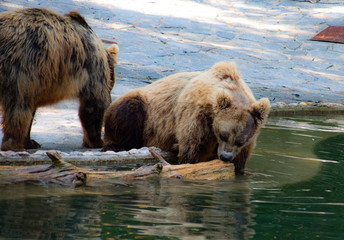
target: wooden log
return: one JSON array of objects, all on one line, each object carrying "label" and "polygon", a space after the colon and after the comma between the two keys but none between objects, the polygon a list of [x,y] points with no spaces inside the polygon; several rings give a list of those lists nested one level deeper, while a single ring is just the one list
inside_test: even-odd
[{"label": "wooden log", "polygon": [[0,166],[0,184],[8,184],[24,182],[40,182],[46,184],[53,183],[63,185],[76,187],[85,185],[90,186],[123,185],[139,179],[146,179],[152,177],[177,178],[187,180],[200,180],[230,179],[234,178],[234,168],[232,164],[223,162],[219,160],[195,164],[171,165],[165,161],[163,157],[153,149],[149,148],[150,152],[160,161],[157,164],[141,167],[135,170],[127,171],[98,171],[77,167],[70,163],[66,162],[58,152],[48,152],[47,155],[53,163],[49,165],[23,166]]},{"label": "wooden log", "polygon": [[150,176],[159,175],[159,168],[161,164],[158,164],[144,168],[143,167],[133,171],[95,171],[90,169],[80,168],[70,163],[66,162],[58,152],[47,152],[47,156],[52,160],[53,164],[49,165],[23,166],[0,166],[0,182],[7,184],[11,183],[30,182],[41,182],[45,184],[56,183],[61,185],[74,186],[89,185],[89,186],[109,184],[124,184],[129,181],[145,178]]},{"label": "wooden log", "polygon": [[203,162],[195,164],[188,164],[172,165],[167,162],[163,157],[152,148],[149,148],[149,150],[154,157],[163,165],[163,168],[160,175],[162,177],[171,178],[175,178],[187,180],[205,180],[234,179],[234,168],[233,164],[224,162],[218,159],[207,162]]}]

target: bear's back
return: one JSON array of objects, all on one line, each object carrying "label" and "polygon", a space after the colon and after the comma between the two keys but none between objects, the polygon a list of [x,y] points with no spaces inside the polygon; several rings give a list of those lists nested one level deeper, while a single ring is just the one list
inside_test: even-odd
[{"label": "bear's back", "polygon": [[[107,53],[99,38],[94,33],[83,18],[78,13],[71,13],[63,16],[46,9],[19,9],[0,14],[0,91],[1,96],[5,96],[9,95],[5,91],[11,91],[18,92],[12,95],[33,96],[36,102],[35,105],[40,106],[54,103],[66,98],[77,97],[82,88],[83,89],[89,78],[99,79],[106,82],[109,76],[95,76],[98,74],[108,74],[109,70],[106,69],[107,57]],[[99,69],[103,68],[103,71],[94,71],[95,68]]]},{"label": "bear's back", "polygon": [[226,93],[231,97],[232,103],[236,105],[245,107],[249,107],[256,101],[252,92],[245,82],[241,78],[240,74],[237,70],[235,64],[231,62],[217,62],[210,70],[200,73],[198,76],[194,77],[184,89],[180,96],[179,102],[183,104],[191,105],[196,106],[203,106],[215,103],[218,94]]},{"label": "bear's back", "polygon": [[164,149],[171,148],[176,143],[175,134],[175,110],[179,96],[183,90],[189,83],[191,79],[199,75],[201,72],[190,72],[186,73],[180,73],[174,74],[159,80],[141,89],[142,93],[147,97],[148,106],[147,113],[147,120],[145,121],[144,134],[144,146],[159,146]]}]

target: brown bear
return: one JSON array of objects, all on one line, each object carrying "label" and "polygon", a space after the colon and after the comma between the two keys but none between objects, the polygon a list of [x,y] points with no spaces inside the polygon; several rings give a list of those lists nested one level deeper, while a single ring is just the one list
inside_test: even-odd
[{"label": "brown bear", "polygon": [[1,150],[7,150],[22,151],[26,149],[36,148],[41,146],[30,138],[31,125],[36,109],[44,105],[53,104],[65,99],[78,98],[80,102],[79,117],[84,131],[83,146],[93,148],[102,147],[101,131],[105,109],[111,104],[111,97],[110,93],[114,85],[115,79],[115,71],[114,66],[119,48],[115,44],[106,49],[101,41],[79,13],[71,12],[63,16],[46,9],[33,9],[22,9],[0,13],[0,101],[3,113],[3,137]]},{"label": "brown bear", "polygon": [[260,129],[266,121],[270,106],[269,100],[265,98],[256,101],[251,91],[241,78],[234,63],[222,62],[216,64],[208,71],[202,72],[180,73],[169,76],[142,88],[131,91],[114,101],[105,113],[105,134],[104,139],[105,145],[104,150],[127,150],[144,146],[155,146],[167,151],[171,151],[178,154],[179,163],[196,163],[217,158],[234,163],[237,175],[243,173],[246,161],[250,156]]}]

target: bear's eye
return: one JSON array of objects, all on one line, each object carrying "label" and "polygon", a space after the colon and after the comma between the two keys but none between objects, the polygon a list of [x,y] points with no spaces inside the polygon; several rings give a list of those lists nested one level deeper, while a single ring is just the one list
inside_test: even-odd
[{"label": "bear's eye", "polygon": [[240,138],[236,139],[236,140],[234,144],[239,147],[241,147],[245,144],[245,140],[243,138]]},{"label": "bear's eye", "polygon": [[225,132],[224,133],[220,133],[220,135],[219,136],[222,141],[227,141],[229,137],[229,133]]},{"label": "bear's eye", "polygon": [[243,133],[238,136],[235,140],[234,144],[239,147],[241,147],[247,143],[249,139],[249,136],[246,135],[244,131]]}]

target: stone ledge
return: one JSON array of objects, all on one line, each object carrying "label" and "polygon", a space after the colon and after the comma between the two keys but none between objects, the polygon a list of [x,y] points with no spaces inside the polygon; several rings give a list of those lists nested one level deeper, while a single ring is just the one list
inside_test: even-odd
[{"label": "stone ledge", "polygon": [[271,110],[269,115],[272,116],[279,116],[302,115],[315,115],[336,114],[344,114],[344,105],[339,103],[320,103],[310,102],[290,103],[288,104],[284,102],[277,102],[271,104]]},{"label": "stone ledge", "polygon": [[[102,152],[98,149],[83,151],[74,151],[69,153],[58,151],[61,156],[68,162],[78,166],[88,166],[94,168],[100,167],[117,168],[136,168],[144,165],[148,165],[157,163],[157,160],[152,156],[147,147],[144,147],[140,149],[133,149],[129,151],[115,152],[110,151]],[[40,150],[36,151],[23,152],[5,151],[0,151],[0,165],[17,166],[36,165],[51,164],[51,161],[46,154],[46,152],[55,150]],[[162,155],[163,158],[168,161],[172,161],[177,158],[174,154],[162,151],[158,148],[153,147],[155,151]]]}]

